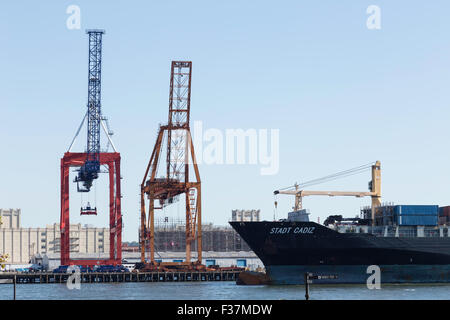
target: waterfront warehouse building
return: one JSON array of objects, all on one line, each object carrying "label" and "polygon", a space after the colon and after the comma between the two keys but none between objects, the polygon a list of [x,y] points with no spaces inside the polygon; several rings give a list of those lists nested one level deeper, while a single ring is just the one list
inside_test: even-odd
[{"label": "waterfront warehouse building", "polygon": [[[60,227],[58,223],[39,228],[25,228],[21,226],[21,209],[0,209],[0,215],[2,223],[0,227],[0,252],[9,256],[7,264],[21,264],[28,263],[35,254],[60,254]],[[91,226],[78,224],[70,224],[70,231],[71,253],[84,254],[101,254],[109,250],[109,228],[96,228]]]}]

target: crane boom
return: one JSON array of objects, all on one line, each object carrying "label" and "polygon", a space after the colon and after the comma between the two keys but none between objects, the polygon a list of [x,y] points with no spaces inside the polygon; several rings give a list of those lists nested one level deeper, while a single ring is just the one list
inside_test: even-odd
[{"label": "crane boom", "polygon": [[314,195],[333,196],[348,196],[361,197],[370,196],[374,196],[377,194],[374,192],[369,192],[347,191],[314,191],[304,190],[301,190],[297,191],[280,191],[275,194],[279,194],[298,195],[301,197]]},{"label": "crane boom", "polygon": [[100,171],[100,145],[101,111],[101,73],[102,35],[105,33],[104,30],[87,30],[86,32],[89,36],[89,61],[88,76],[87,131],[87,138],[86,159],[75,180],[77,183],[82,182],[83,187],[78,186],[78,192],[89,192],[93,182],[97,178]]},{"label": "crane boom", "polygon": [[302,209],[302,198],[306,196],[346,196],[363,197],[370,196],[372,199],[372,223],[374,222],[375,214],[375,208],[381,205],[381,166],[380,161],[376,161],[371,167],[372,173],[372,179],[369,183],[369,188],[370,192],[350,191],[320,191],[300,190],[298,184],[294,185],[295,190],[275,190],[274,193],[275,195],[279,194],[294,195],[295,197],[295,204],[293,209],[296,211]]}]

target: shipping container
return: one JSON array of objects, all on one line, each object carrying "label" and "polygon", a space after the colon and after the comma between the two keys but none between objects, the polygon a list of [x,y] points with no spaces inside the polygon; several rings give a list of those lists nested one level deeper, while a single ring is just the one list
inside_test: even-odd
[{"label": "shipping container", "polygon": [[448,225],[450,222],[450,220],[447,219],[447,217],[439,217],[439,225]]},{"label": "shipping container", "polygon": [[[450,206],[441,208],[437,205],[384,205],[376,208],[376,225],[408,225],[412,226],[416,225],[431,226],[436,226],[439,222],[439,212],[450,212]],[[447,209],[440,209],[445,208]]]},{"label": "shipping container", "polygon": [[394,207],[394,215],[401,215],[405,216],[410,215],[427,216],[425,215],[436,216],[437,218],[439,211],[439,206],[435,205],[397,205],[395,206]]},{"label": "shipping container", "polygon": [[419,215],[415,214],[413,215],[397,215],[396,217],[396,221],[398,225],[408,225],[415,226],[413,225],[430,226],[437,225],[438,223],[438,215]]},{"label": "shipping container", "polygon": [[450,217],[450,206],[443,206],[445,207],[440,207],[439,210],[439,216],[442,217]]}]

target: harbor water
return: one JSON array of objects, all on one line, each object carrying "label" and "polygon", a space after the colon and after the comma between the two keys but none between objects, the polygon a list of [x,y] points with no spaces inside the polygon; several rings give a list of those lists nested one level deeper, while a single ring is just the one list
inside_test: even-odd
[{"label": "harbor water", "polygon": [[[78,289],[69,290],[65,284],[18,284],[16,288],[16,300],[70,300],[74,299],[97,300],[111,299],[116,300],[231,300],[305,300],[305,289],[303,285],[283,286],[240,286],[232,282],[173,282],[157,283],[147,282],[143,283],[82,283]],[[310,286],[310,300],[417,300],[450,300],[450,284],[422,284],[400,285],[390,284],[382,285],[380,289],[369,290],[365,285],[314,285]],[[13,284],[0,284],[0,300],[13,300]]]}]

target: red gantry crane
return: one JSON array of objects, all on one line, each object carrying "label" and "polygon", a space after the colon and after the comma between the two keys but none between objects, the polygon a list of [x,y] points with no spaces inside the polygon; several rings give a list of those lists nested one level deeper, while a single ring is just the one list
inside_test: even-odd
[{"label": "red gantry crane", "polygon": [[[189,123],[190,117],[192,62],[188,61],[172,61],[171,67],[169,105],[169,115],[167,125],[160,126],[156,142],[141,185],[141,226],[140,231],[141,263],[149,262],[153,267],[175,264],[193,268],[201,266],[202,256],[201,205],[201,184],[199,172],[196,161]],[[183,193],[185,197],[186,223],[186,260],[182,263],[156,263],[154,257],[155,253],[154,240],[154,220],[155,212],[176,201]],[[198,254],[196,263],[191,263],[191,245],[195,239],[197,243],[197,250]],[[157,176],[158,166],[161,161],[162,152],[166,152],[166,160],[162,174]],[[191,162],[193,167],[195,179],[191,182],[189,172]],[[147,247],[150,251],[150,261],[146,261],[145,256]],[[148,201],[148,217],[146,213],[146,197]],[[165,139],[167,148],[162,150]]]},{"label": "red gantry crane", "polygon": [[[61,213],[60,220],[61,242],[61,265],[78,265],[89,266],[101,264],[114,265],[121,264],[121,238],[122,226],[121,203],[120,153],[117,152],[111,138],[112,133],[108,128],[106,120],[102,115],[101,108],[101,78],[102,40],[103,30],[86,30],[89,38],[88,98],[87,111],[68,150],[61,160]],[[70,253],[72,248],[70,226],[69,197],[69,171],[71,167],[76,167],[78,173],[74,180],[77,184],[77,191],[83,193],[89,193],[94,181],[99,177],[99,173],[104,172],[109,173],[109,209],[110,221],[109,228],[110,232],[109,239],[109,259],[81,260],[71,260]],[[86,152],[70,152],[77,137],[87,119],[87,143]],[[100,133],[102,127],[108,139],[108,146],[112,146],[114,152],[100,152]],[[89,201],[85,207],[81,206],[80,215],[97,215],[97,207],[91,207]],[[102,166],[106,168],[106,171],[101,171]]]}]

